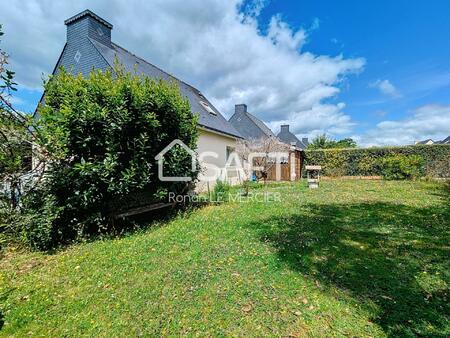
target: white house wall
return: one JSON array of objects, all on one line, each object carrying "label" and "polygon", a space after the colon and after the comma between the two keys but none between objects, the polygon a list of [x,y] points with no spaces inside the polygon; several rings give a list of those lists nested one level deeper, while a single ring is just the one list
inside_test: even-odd
[{"label": "white house wall", "polygon": [[[200,155],[206,152],[213,152],[217,154],[217,158],[210,156],[206,156],[203,161],[199,161],[205,176],[211,176],[214,174],[214,170],[208,170],[207,164],[211,164],[221,169],[221,179],[231,184],[239,184],[241,180],[240,175],[235,169],[224,169],[227,161],[227,147],[236,148],[236,139],[232,137],[210,131],[203,129],[199,129],[199,135],[197,153]],[[215,181],[206,182],[208,180],[203,180],[198,183],[197,188],[198,191],[207,191],[208,187],[211,188],[215,185]]]}]

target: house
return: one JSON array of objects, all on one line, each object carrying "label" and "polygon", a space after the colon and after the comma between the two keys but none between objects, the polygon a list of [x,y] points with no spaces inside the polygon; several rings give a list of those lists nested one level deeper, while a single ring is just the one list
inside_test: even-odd
[{"label": "house", "polygon": [[431,139],[425,139],[427,140],[419,141],[415,142],[415,144],[420,145],[431,145],[436,143]]},{"label": "house", "polygon": [[296,136],[296,135],[289,131],[289,125],[282,125],[281,128],[280,132],[277,136],[281,141],[287,144],[293,145],[302,150],[306,149],[306,148],[309,144],[308,138],[302,138],[302,140],[299,140]]},{"label": "house", "polygon": [[446,139],[436,142],[436,143],[441,144],[450,144],[450,137],[449,135]]},{"label": "house", "polygon": [[[128,72],[135,72],[156,79],[171,80],[178,84],[181,92],[189,101],[193,113],[199,115],[198,127],[199,131],[199,137],[197,150],[199,154],[206,152],[215,152],[217,157],[209,157],[202,165],[207,163],[212,164],[220,168],[224,168],[231,149],[235,148],[236,140],[242,137],[240,133],[221,114],[199,90],[162,70],[149,62],[135,55],[111,40],[113,25],[89,10],[86,10],[64,21],[67,28],[67,40],[52,74],[58,72],[59,67],[63,66],[74,74],[82,74],[86,77],[92,69],[106,70],[113,67],[116,58]],[[231,177],[230,182],[235,184],[236,177]]]},{"label": "house", "polygon": [[260,119],[248,112],[246,104],[237,104],[235,107],[235,111],[229,121],[240,133],[245,139],[250,141],[253,140],[257,141],[263,139],[273,138],[289,145],[290,150],[289,150],[286,158],[280,158],[279,168],[280,172],[277,177],[276,166],[270,167],[267,174],[267,180],[273,180],[291,181],[300,179],[301,177],[302,149],[295,144],[294,145],[290,142],[286,142],[275,135]]},{"label": "house", "polygon": [[253,139],[255,140],[263,138],[272,137],[276,137],[274,133],[259,119],[255,116],[251,114],[247,111],[247,104],[236,104],[235,107],[235,111],[229,120],[229,121],[234,127],[245,139],[249,140]]},{"label": "house", "polygon": [[427,139],[422,141],[418,141],[414,143],[417,145],[425,145],[442,144],[450,144],[450,136],[449,136],[443,140],[439,141],[434,141],[431,139]]}]

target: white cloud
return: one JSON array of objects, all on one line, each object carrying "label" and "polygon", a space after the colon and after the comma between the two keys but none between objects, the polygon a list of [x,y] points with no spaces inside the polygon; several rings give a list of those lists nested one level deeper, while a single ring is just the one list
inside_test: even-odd
[{"label": "white cloud", "polygon": [[397,98],[401,97],[401,95],[395,86],[388,80],[378,80],[368,85],[373,88],[377,88],[382,94],[387,95],[393,98]]},{"label": "white cloud", "polygon": [[280,125],[285,124],[290,124],[290,131],[294,133],[299,137],[305,136],[312,137],[325,133],[332,135],[348,134],[355,125],[349,116],[342,112],[345,107],[345,103],[339,103],[335,105],[329,104],[318,104],[304,110],[296,112],[288,116],[287,119],[270,122],[268,124],[271,129],[277,134],[280,129]]},{"label": "white cloud", "polygon": [[[350,131],[354,123],[348,115],[343,112],[344,104],[330,103],[329,99],[338,95],[341,81],[348,75],[362,70],[365,62],[362,58],[347,59],[341,55],[334,57],[309,53],[304,50],[310,30],[300,29],[294,30],[278,15],[272,17],[267,33],[263,34],[258,28],[257,17],[266,4],[267,0],[256,0],[240,12],[241,0],[210,0],[206,6],[204,0],[183,1],[179,0],[156,0],[147,2],[108,0],[68,2],[44,0],[12,1],[0,11],[0,22],[4,23],[5,34],[3,47],[10,52],[13,69],[17,72],[17,81],[29,88],[38,88],[41,84],[41,74],[51,72],[65,43],[65,19],[85,9],[89,8],[113,24],[113,40],[129,50],[202,90],[226,116],[230,116],[236,103],[247,103],[250,111],[267,121],[277,130],[282,122],[291,123],[293,132],[309,134],[321,131],[337,134]],[[317,19],[312,28],[318,28]]]},{"label": "white cloud", "polygon": [[261,12],[267,4],[268,4],[269,0],[254,0],[249,2],[241,9],[245,14],[251,16],[251,17],[255,17],[259,16]]},{"label": "white cloud", "polygon": [[309,29],[311,31],[316,30],[320,28],[320,19],[316,17],[317,18],[314,18],[312,23]]},{"label": "white cloud", "polygon": [[272,42],[276,46],[284,48],[288,50],[300,50],[305,43],[307,34],[305,30],[301,29],[295,32],[292,31],[287,23],[283,22],[280,15],[277,15],[272,17],[270,22],[267,36]]},{"label": "white cloud", "polygon": [[388,120],[378,123],[376,127],[359,136],[354,136],[358,143],[363,146],[386,145],[393,145],[414,144],[414,142],[430,138],[437,141],[445,138],[450,135],[450,105],[432,105],[423,106],[416,109],[410,117],[395,121]]}]

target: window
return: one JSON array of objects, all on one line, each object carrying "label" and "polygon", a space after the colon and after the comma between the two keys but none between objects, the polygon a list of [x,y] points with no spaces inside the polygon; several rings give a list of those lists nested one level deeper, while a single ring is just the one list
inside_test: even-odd
[{"label": "window", "polygon": [[204,101],[200,101],[201,106],[208,112],[213,115],[217,115],[217,113]]},{"label": "window", "polygon": [[227,146],[226,149],[226,160],[227,162],[229,158],[234,151],[235,153],[235,148],[233,147]]}]

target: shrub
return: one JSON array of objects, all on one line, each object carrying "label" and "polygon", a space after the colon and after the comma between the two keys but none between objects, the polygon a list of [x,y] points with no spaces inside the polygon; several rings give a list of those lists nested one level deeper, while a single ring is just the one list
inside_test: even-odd
[{"label": "shrub", "polygon": [[219,180],[217,180],[216,184],[213,191],[212,197],[212,201],[217,202],[222,202],[227,200],[231,187],[229,183]]},{"label": "shrub", "polygon": [[380,160],[381,172],[384,179],[392,180],[415,179],[419,177],[423,176],[423,168],[424,162],[422,157],[418,155],[404,155],[399,154],[395,155],[389,156]]},{"label": "shrub", "polygon": [[244,180],[242,184],[242,193],[244,196],[248,196],[250,188],[250,185],[251,181],[249,180]]},{"label": "shrub", "polygon": [[64,207],[58,206],[53,194],[44,195],[42,191],[29,193],[23,200],[24,210],[16,225],[19,239],[28,244],[31,249],[46,250],[51,249],[55,243],[58,243],[70,238],[75,239],[75,235],[70,235],[64,232],[71,231],[76,231],[75,227],[56,226],[59,219],[63,214]]},{"label": "shrub", "polygon": [[[63,69],[45,84],[45,102],[37,108],[39,117],[34,126],[41,135],[41,146],[47,155],[50,163],[43,182],[27,202],[22,235],[31,246],[39,248],[49,248],[55,245],[116,230],[107,220],[126,204],[127,197],[137,194],[145,197],[145,204],[159,201],[171,191],[176,193],[185,188],[185,183],[159,181],[155,156],[174,139],[179,139],[192,149],[196,149],[197,137],[197,118],[192,115],[188,100],[181,96],[179,89],[175,84],[143,78],[127,73],[118,66],[114,71],[94,71],[86,78],[71,75]],[[166,176],[188,176],[195,179],[198,172],[192,170],[190,154],[174,147],[165,157],[164,172]]]},{"label": "shrub", "polygon": [[321,149],[325,149],[348,148],[356,148],[357,146],[356,142],[352,139],[351,138],[347,138],[337,141],[329,137],[325,134],[323,134],[316,137],[308,144],[307,148],[308,150]]},{"label": "shrub", "polygon": [[13,223],[12,225],[14,215],[14,211],[8,198],[4,197],[0,192],[0,251],[4,243],[6,243],[8,238],[12,233],[11,233],[14,228]]},{"label": "shrub", "polygon": [[357,164],[357,169],[361,175],[368,176],[370,176],[373,172],[378,171],[379,171],[379,167],[380,163],[379,162],[376,158],[368,157],[362,157]]},{"label": "shrub", "polygon": [[[423,161],[423,172],[421,173],[430,177],[441,178],[450,178],[450,145],[413,145],[415,146],[393,147],[389,147],[346,149],[337,149],[309,150],[305,151],[303,165],[322,165],[322,174],[326,176],[383,176],[382,159],[392,156],[398,155],[409,156],[420,156]],[[303,170],[304,175],[306,170]]]}]

